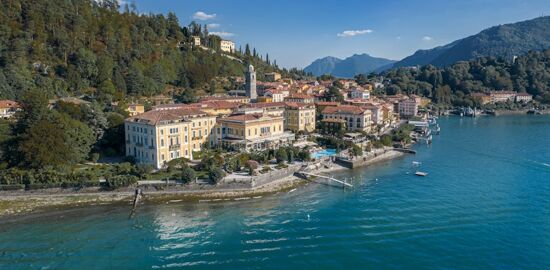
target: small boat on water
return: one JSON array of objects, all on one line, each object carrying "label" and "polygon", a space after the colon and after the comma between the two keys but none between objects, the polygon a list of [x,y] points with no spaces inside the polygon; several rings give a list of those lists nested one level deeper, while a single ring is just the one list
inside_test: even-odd
[{"label": "small boat on water", "polygon": [[417,172],[416,170],[415,175],[420,176],[427,176],[428,174],[429,173],[418,171]]},{"label": "small boat on water", "polygon": [[416,161],[412,161],[412,165],[414,166],[418,166],[421,165],[421,162]]}]

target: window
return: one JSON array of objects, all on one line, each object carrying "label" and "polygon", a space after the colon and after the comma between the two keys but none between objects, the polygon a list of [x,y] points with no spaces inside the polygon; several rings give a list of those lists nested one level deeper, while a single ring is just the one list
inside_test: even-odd
[{"label": "window", "polygon": [[161,136],[162,135],[165,133],[163,131],[165,130],[161,129],[160,132]]},{"label": "window", "polygon": [[165,157],[163,153],[161,156],[161,160],[165,160]]},{"label": "window", "polygon": [[164,147],[164,141],[162,138],[160,142],[161,142],[161,147]]},{"label": "window", "polygon": [[189,142],[188,141],[188,137],[186,134],[184,138],[185,143]]}]

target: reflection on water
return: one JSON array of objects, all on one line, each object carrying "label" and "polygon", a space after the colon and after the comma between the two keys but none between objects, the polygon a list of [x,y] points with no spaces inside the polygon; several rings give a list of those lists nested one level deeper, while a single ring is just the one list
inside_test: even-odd
[{"label": "reflection on water", "polygon": [[[255,269],[259,268],[286,269],[432,269],[550,269],[550,169],[543,164],[550,164],[550,152],[542,149],[550,144],[550,117],[541,117],[510,117],[467,119],[441,119],[442,135],[434,138],[433,146],[418,146],[419,153],[372,167],[336,173],[335,177],[353,179],[354,188],[345,190],[323,185],[312,184],[293,192],[242,201],[197,203],[174,202],[140,207],[134,219],[128,219],[128,207],[98,206],[54,213],[49,216],[0,225],[0,269]],[[427,177],[415,177],[412,161],[422,162],[421,169],[430,173]]]}]

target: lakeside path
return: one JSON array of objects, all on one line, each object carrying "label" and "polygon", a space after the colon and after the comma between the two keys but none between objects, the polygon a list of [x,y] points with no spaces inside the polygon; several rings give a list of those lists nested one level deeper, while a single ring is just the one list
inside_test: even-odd
[{"label": "lakeside path", "polygon": [[[89,191],[81,192],[54,190],[24,191],[0,191],[0,217],[44,212],[69,207],[82,207],[92,205],[120,204],[127,205],[130,209],[135,190],[128,188],[123,190],[101,192],[97,191]],[[246,200],[288,191],[310,183],[310,182],[294,176],[290,176],[253,188],[222,188],[186,189],[171,187],[164,190],[143,190],[144,195],[143,202],[148,203],[160,203],[172,201],[206,202],[217,201]],[[391,150],[365,162],[362,167],[404,156],[401,152]],[[321,168],[312,172],[325,174],[349,169],[332,162],[330,168]]]}]

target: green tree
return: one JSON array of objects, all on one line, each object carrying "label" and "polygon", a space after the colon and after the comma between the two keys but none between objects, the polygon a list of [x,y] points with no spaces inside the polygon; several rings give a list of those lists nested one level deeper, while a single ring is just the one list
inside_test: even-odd
[{"label": "green tree", "polygon": [[217,183],[226,176],[224,172],[221,168],[217,167],[214,167],[210,169],[208,176],[209,176],[209,180],[214,183]]},{"label": "green tree", "polygon": [[196,178],[196,171],[188,166],[184,166],[182,169],[181,176],[181,180],[185,183],[189,183],[195,180]]},{"label": "green tree", "polygon": [[286,161],[288,157],[286,150],[283,148],[278,148],[275,155],[277,162],[278,163],[282,163]]}]

